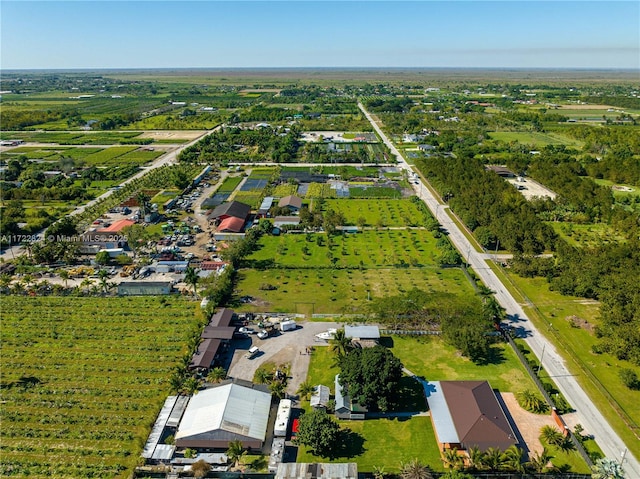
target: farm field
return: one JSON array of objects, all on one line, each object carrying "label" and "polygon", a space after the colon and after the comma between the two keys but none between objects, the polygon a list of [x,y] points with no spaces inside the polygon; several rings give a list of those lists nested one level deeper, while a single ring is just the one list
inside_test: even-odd
[{"label": "farm field", "polygon": [[[632,429],[640,435],[640,409],[636,406],[640,400],[640,391],[631,391],[623,385],[616,372],[620,368],[632,368],[640,375],[640,368],[634,367],[628,362],[622,361],[608,354],[594,354],[590,348],[598,341],[591,329],[598,324],[598,302],[564,295],[550,290],[546,280],[542,278],[524,278],[498,270],[500,277],[506,278],[505,285],[519,298],[525,301],[523,293],[536,307],[524,306],[525,311],[537,327],[569,358],[568,365],[580,379],[582,386],[635,455],[640,455],[640,445]],[[568,318],[575,317],[579,319],[572,322]],[[625,423],[622,417],[627,418]]]},{"label": "farm field", "polygon": [[297,268],[332,267],[346,267],[381,268],[415,266],[436,266],[436,258],[439,254],[433,234],[425,229],[410,229],[408,230],[390,230],[378,231],[368,230],[355,234],[347,234],[337,237],[320,234],[269,236],[262,237],[257,250],[247,258],[249,264],[260,267],[268,262],[281,267]]},{"label": "farm field", "polygon": [[186,349],[187,338],[195,326],[194,305],[181,298],[136,297],[122,298],[31,297],[3,297],[2,358],[2,455],[0,459],[0,476],[5,477],[51,477],[62,478],[107,477],[128,477],[146,440],[149,429],[170,389],[168,383],[171,371],[180,364]]},{"label": "farm field", "polygon": [[13,131],[6,131],[1,134],[2,139],[20,139],[28,142],[47,143],[56,143],[62,145],[109,145],[124,142],[143,144],[149,143],[149,139],[140,138],[140,131],[132,132],[107,132],[103,131],[93,132],[69,132],[57,131],[53,132]]},{"label": "farm field", "polygon": [[425,215],[413,202],[406,199],[379,199],[375,201],[360,199],[327,199],[324,203],[324,211],[331,209],[344,215],[346,220],[346,225],[357,225],[359,218],[364,219],[364,227],[410,227],[421,226],[425,224]]},{"label": "farm field", "polygon": [[[270,312],[295,312],[303,314],[341,314],[366,313],[371,299],[402,293],[415,287],[430,292],[450,294],[451,302],[469,303],[469,297],[474,296],[474,289],[459,268],[404,268],[340,269],[270,269],[266,270],[242,269],[238,271],[238,281],[235,293],[237,297],[250,296],[255,299],[250,303],[239,303],[237,309],[241,311]],[[276,286],[275,290],[264,289],[269,285]]]},{"label": "farm field", "polygon": [[520,143],[532,145],[538,147],[543,147],[549,145],[562,145],[578,147],[582,146],[583,142],[571,138],[560,133],[552,132],[547,133],[533,132],[491,132],[490,137],[495,140],[506,142],[510,142],[515,141]]},{"label": "farm field", "polygon": [[566,222],[548,222],[555,232],[573,246],[595,246],[609,243],[625,241],[624,237],[616,232],[615,229],[605,223],[591,224],[582,224]]}]

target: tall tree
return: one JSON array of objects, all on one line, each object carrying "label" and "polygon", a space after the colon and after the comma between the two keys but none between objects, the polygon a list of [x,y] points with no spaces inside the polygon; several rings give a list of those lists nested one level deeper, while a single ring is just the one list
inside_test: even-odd
[{"label": "tall tree", "polygon": [[355,349],[348,353],[340,365],[341,370],[340,377],[340,382],[352,399],[362,405],[369,408],[376,408],[382,411],[387,411],[396,395],[398,384],[402,376],[402,365],[399,359],[395,357],[391,351],[378,345],[371,348]]},{"label": "tall tree", "polygon": [[400,477],[403,479],[434,479],[431,471],[416,458],[415,458],[407,463],[402,463],[401,468]]},{"label": "tall tree", "polygon": [[298,431],[295,442],[306,446],[312,450],[313,454],[323,457],[329,456],[337,441],[340,428],[337,422],[323,410],[313,410],[300,416]]},{"label": "tall tree", "polygon": [[230,461],[234,462],[234,468],[237,468],[246,454],[248,453],[244,448],[240,440],[234,440],[229,442],[228,447],[226,454]]},{"label": "tall tree", "polygon": [[193,293],[194,297],[197,297],[197,292],[196,288],[200,278],[199,277],[196,271],[193,267],[189,266],[185,269],[184,276],[184,280],[186,284],[190,285],[193,289]]}]

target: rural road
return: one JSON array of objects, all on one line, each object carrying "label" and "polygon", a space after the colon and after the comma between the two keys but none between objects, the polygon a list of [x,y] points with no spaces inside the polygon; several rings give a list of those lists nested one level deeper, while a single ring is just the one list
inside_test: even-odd
[{"label": "rural road", "polygon": [[[151,165],[144,167],[136,174],[120,184],[121,187],[145,175],[153,170],[163,166],[172,164],[177,161],[177,157],[182,150],[191,146],[203,138],[217,131],[221,126],[215,128],[206,132],[195,139],[168,152],[157,158]],[[83,205],[77,207],[65,216],[71,216],[80,214],[90,207],[102,200],[107,198],[113,194],[114,190],[110,189],[108,191]],[[3,250],[3,256],[13,259],[27,251],[20,245],[16,245]],[[34,234],[33,237],[43,239],[46,228]],[[93,147],[96,145],[90,145]]]},{"label": "rural road", "polygon": [[[567,368],[564,360],[553,345],[535,328],[518,303],[485,262],[486,254],[477,252],[456,224],[445,211],[448,206],[441,204],[428,187],[421,182],[414,186],[416,193],[427,205],[437,220],[449,234],[449,238],[487,287],[494,291],[497,300],[506,311],[511,323],[538,358],[542,358],[542,366],[554,380],[558,388],[567,400],[576,411],[576,416],[588,434],[593,434],[597,443],[608,458],[619,461],[627,447],[580,386],[576,378]],[[409,175],[413,172],[409,165],[362,104],[358,103],[359,107],[385,144],[398,159],[398,166],[406,170]],[[629,479],[640,478],[640,463],[630,452],[626,452],[623,467]]]}]

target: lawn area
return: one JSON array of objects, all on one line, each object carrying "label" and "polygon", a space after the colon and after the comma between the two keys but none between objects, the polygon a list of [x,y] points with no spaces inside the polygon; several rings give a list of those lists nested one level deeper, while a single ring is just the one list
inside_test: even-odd
[{"label": "lawn area", "polygon": [[615,186],[624,188],[624,190],[611,188],[615,197],[619,197],[632,196],[636,197],[640,196],[640,187],[632,185],[615,183],[615,182],[609,180],[594,178],[591,179],[599,185],[611,187]]},{"label": "lawn area", "polygon": [[[526,313],[542,334],[548,338],[568,360],[566,365],[576,376],[582,387],[635,455],[640,457],[640,443],[635,434],[640,434],[640,391],[631,391],[623,385],[618,375],[620,368],[634,369],[640,376],[640,369],[627,362],[619,360],[608,354],[594,354],[590,348],[598,341],[589,329],[591,325],[597,325],[598,303],[591,300],[567,296],[551,291],[545,279],[539,278],[521,278],[514,274],[506,273],[492,265],[492,269],[505,279],[503,283],[523,302],[524,296],[536,306],[523,306]],[[575,328],[567,318],[570,316],[576,316],[586,321],[590,324]]]},{"label": "lawn area", "polygon": [[2,415],[2,454],[0,458],[0,476],[20,478],[33,477],[52,477],[65,479],[130,477],[150,429],[169,391],[169,377],[186,352],[186,342],[197,321],[195,314],[197,304],[175,297],[84,298],[80,297],[24,297],[8,296],[3,298],[1,339],[3,344],[0,362],[2,373],[0,410]]},{"label": "lawn area", "polygon": [[[344,420],[339,422],[343,430],[349,429],[351,433],[346,447],[342,448],[336,452],[337,456],[331,461],[340,462],[357,462],[359,472],[372,472],[374,467],[384,467],[386,473],[400,472],[401,463],[417,458],[424,464],[430,465],[434,469],[442,472],[443,468],[430,418],[421,416],[403,420],[393,419],[370,419],[362,421],[354,421]],[[310,454],[305,447],[300,446],[296,462],[322,462],[318,457]]]},{"label": "lawn area", "polygon": [[[423,416],[416,416],[409,419],[368,419],[364,421],[339,421],[342,428],[347,428],[357,435],[351,437],[351,446],[339,451],[336,461],[356,461],[360,472],[371,472],[374,466],[384,466],[386,473],[399,472],[401,463],[416,458],[437,470],[443,470],[430,418]],[[333,365],[334,357],[329,347],[319,346],[313,351],[307,380],[312,384],[323,384],[328,386],[334,394],[334,377],[340,370]],[[318,458],[310,454],[304,447],[299,447],[297,462],[317,462]],[[404,378],[404,382],[410,382],[421,388],[416,382],[408,378]],[[396,452],[390,455],[389,451]]]},{"label": "lawn area", "polygon": [[273,263],[279,266],[303,268],[319,267],[331,267],[334,262],[337,267],[362,267],[423,266],[436,266],[436,260],[440,253],[436,246],[436,241],[428,230],[394,230],[374,231],[370,230],[355,234],[347,234],[339,236],[329,236],[322,234],[267,236],[262,236],[257,250],[246,259],[255,267],[261,267],[259,263],[266,264]]},{"label": "lawn area", "polygon": [[216,191],[215,193],[229,193],[233,192],[243,179],[241,176],[237,176],[233,177],[227,177]]},{"label": "lawn area", "polygon": [[403,363],[405,367],[417,375],[423,377],[428,381],[451,380],[488,380],[493,388],[506,392],[515,392],[526,389],[535,389],[535,385],[522,366],[512,349],[506,343],[498,343],[493,346],[494,354],[494,362],[487,364],[475,364],[467,358],[460,356],[455,348],[446,344],[439,336],[393,336],[391,350]]},{"label": "lawn area", "polygon": [[[469,296],[474,295],[474,290],[460,269],[414,268],[345,269],[269,269],[265,270],[241,269],[238,273],[238,282],[235,292],[236,297],[248,295],[256,299],[251,303],[239,303],[233,308],[242,311],[265,312],[297,312],[302,314],[321,313],[328,314],[365,313],[372,298],[399,294],[415,287],[430,292],[449,293],[453,302],[458,299],[467,305]],[[275,286],[275,290],[264,290],[267,285]]]},{"label": "lawn area", "polygon": [[363,199],[327,199],[324,203],[324,210],[330,209],[342,213],[345,217],[347,225],[357,225],[359,217],[365,219],[365,226],[372,227],[395,227],[418,226],[424,225],[425,221],[424,215],[413,202],[407,199],[378,199],[374,201]]}]

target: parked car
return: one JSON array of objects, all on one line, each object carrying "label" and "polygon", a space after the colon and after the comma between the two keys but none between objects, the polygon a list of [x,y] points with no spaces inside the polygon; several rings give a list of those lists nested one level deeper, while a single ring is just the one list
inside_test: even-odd
[{"label": "parked car", "polygon": [[257,335],[258,338],[262,340],[263,340],[269,337],[269,333],[265,330],[261,330]]},{"label": "parked car", "polygon": [[240,333],[249,334],[256,334],[256,331],[250,328],[246,327],[240,327],[239,330]]}]

